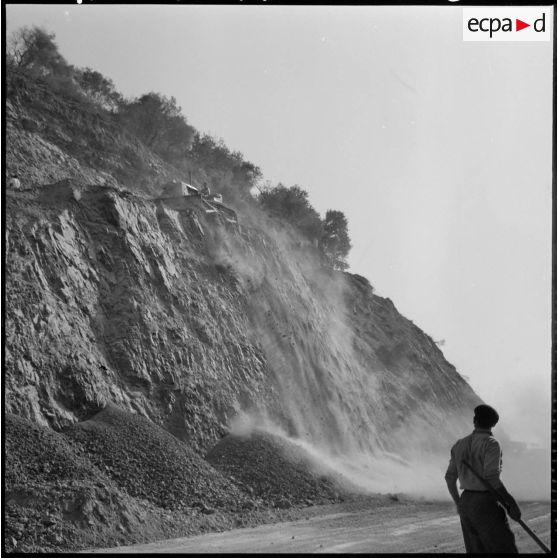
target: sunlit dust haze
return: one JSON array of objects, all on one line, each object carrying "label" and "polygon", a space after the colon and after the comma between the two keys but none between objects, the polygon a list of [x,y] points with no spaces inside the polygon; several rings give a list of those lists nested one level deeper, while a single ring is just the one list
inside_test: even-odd
[{"label": "sunlit dust haze", "polygon": [[[444,482],[441,482],[447,467],[447,461],[442,454],[432,454],[428,456],[402,458],[396,454],[384,451],[378,452],[358,452],[340,455],[331,452],[329,448],[311,444],[302,439],[289,437],[285,430],[273,422],[266,416],[255,417],[242,412],[231,422],[230,432],[235,435],[246,437],[259,430],[277,435],[303,449],[307,454],[310,465],[314,465],[318,471],[334,471],[347,481],[347,486],[365,493],[400,494],[418,498],[444,501],[448,500],[448,493]],[[502,480],[512,488],[515,496],[519,501],[549,500],[550,453],[539,450],[538,454],[525,456],[518,459],[516,454]]]},{"label": "sunlit dust haze", "polygon": [[[421,340],[411,324],[384,322],[389,329],[401,330],[397,338],[408,346],[409,359],[401,359],[388,371],[380,361],[372,359],[372,347],[385,348],[385,338],[376,338],[378,323],[372,318],[366,322],[366,308],[352,306],[360,304],[349,276],[327,272],[289,231],[276,228],[268,220],[264,237],[265,255],[257,250],[248,251],[235,237],[221,235],[215,243],[213,256],[219,264],[233,270],[237,278],[250,292],[247,310],[258,342],[272,371],[277,389],[275,403],[239,405],[238,414],[229,426],[232,433],[248,437],[255,428],[274,433],[305,449],[313,463],[331,468],[364,491],[397,493],[447,500],[448,496],[443,477],[448,464],[451,443],[472,431],[472,409],[478,402],[460,377],[440,368],[438,362],[432,361],[431,379],[413,360],[413,354],[424,354],[429,340]],[[526,448],[515,445],[502,433],[507,455],[505,479],[513,480],[514,494],[523,499],[548,498],[550,473],[546,453],[525,453]],[[540,473],[532,477],[523,475],[527,465]],[[386,304],[376,297],[371,304]],[[366,336],[372,345],[360,344]]]},{"label": "sunlit dust haze", "polygon": [[[505,449],[504,478],[515,478],[518,498],[548,496],[545,449],[550,448],[551,329],[552,43],[463,43],[461,6],[323,6],[7,5],[7,34],[23,25],[41,25],[54,33],[61,52],[69,63],[101,71],[128,97],[152,91],[175,97],[192,126],[221,138],[261,168],[267,181],[301,185],[322,217],[327,209],[339,209],[347,215],[353,248],[349,260],[351,272],[367,277],[379,295],[391,298],[398,310],[431,336],[483,401],[496,407],[502,417],[495,434],[527,445],[542,456],[529,485],[517,471],[519,444]],[[260,269],[267,263],[251,260],[226,243],[215,252],[237,269],[241,280],[258,286],[250,312],[260,329],[264,351],[277,376],[283,416],[274,409],[241,409],[231,430],[248,435],[255,426],[279,433],[367,489],[449,498],[442,480],[452,441],[472,431],[472,406],[451,420],[434,399],[421,412],[423,416],[388,438],[383,430],[389,419],[378,372],[355,352],[353,335],[347,324],[343,282],[316,275],[310,258],[300,258],[276,269],[277,280],[268,286]],[[293,243],[286,233],[275,231],[280,251]],[[317,306],[315,291],[327,293],[328,306]],[[278,331],[273,316],[293,326]],[[431,438],[437,424],[444,431],[439,441]]]}]

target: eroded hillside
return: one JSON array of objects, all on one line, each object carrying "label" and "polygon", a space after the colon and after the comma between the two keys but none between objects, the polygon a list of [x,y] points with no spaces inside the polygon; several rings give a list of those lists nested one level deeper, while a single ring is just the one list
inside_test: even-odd
[{"label": "eroded hillside", "polygon": [[[138,494],[129,488],[113,463],[113,434],[97,457],[85,438],[97,430],[87,430],[88,420],[98,421],[104,410],[117,408],[120,417],[141,416],[181,441],[188,455],[203,457],[228,433],[258,428],[291,440],[316,460],[345,475],[363,489],[383,493],[410,489],[429,474],[428,459],[445,460],[449,445],[470,421],[471,408],[480,401],[428,335],[398,313],[391,300],[377,296],[366,278],[328,269],[314,247],[293,231],[268,219],[254,202],[224,198],[238,213],[240,226],[218,219],[183,200],[160,200],[161,184],[184,176],[119,127],[109,115],[91,112],[32,82],[13,80],[8,90],[6,155],[8,172],[18,171],[25,190],[6,192],[5,279],[5,411],[32,422],[16,423],[23,430],[35,423],[41,441],[53,429],[66,452],[88,453],[87,467],[110,479],[112,499],[131,499],[126,512],[136,514]],[[45,506],[21,488],[43,480],[22,478],[16,470],[10,491],[13,515],[23,525],[21,506]],[[75,520],[59,506],[56,510],[62,522]],[[185,491],[181,506],[191,510],[193,503]],[[225,489],[232,499],[237,492],[234,486]],[[101,541],[113,540],[105,529]],[[88,534],[82,544],[96,544]],[[160,510],[152,512],[164,524]]]},{"label": "eroded hillside", "polygon": [[430,426],[440,433],[451,431],[452,419],[469,410],[477,398],[429,338],[398,313],[390,301],[374,295],[366,279],[323,269],[308,247],[302,248],[287,233],[273,235],[245,227],[235,231],[165,203],[102,186],[82,186],[69,180],[32,191],[7,195],[7,297],[6,330],[7,410],[57,428],[85,418],[108,401],[145,416],[201,450],[211,447],[239,410],[271,419],[292,434],[320,445],[322,438],[333,451],[397,449],[399,434],[408,438],[409,429]]}]

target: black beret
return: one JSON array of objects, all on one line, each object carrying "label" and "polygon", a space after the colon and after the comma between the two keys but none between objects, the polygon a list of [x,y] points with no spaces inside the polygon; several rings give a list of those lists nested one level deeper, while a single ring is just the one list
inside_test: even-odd
[{"label": "black beret", "polygon": [[485,404],[481,404],[474,409],[474,418],[478,420],[478,422],[485,426],[490,427],[496,425],[499,420],[499,416],[497,412],[494,408],[490,406]]}]

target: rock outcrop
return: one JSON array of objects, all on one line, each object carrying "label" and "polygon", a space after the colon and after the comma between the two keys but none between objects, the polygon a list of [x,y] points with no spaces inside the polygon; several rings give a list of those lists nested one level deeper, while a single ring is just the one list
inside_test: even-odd
[{"label": "rock outcrop", "polygon": [[425,424],[437,432],[436,441],[444,438],[454,418],[478,399],[428,336],[398,313],[391,302],[375,295],[365,279],[324,269],[308,249],[300,248],[286,233],[281,236],[245,228],[241,233],[206,221],[187,210],[176,211],[160,203],[104,186],[88,186],[67,181],[45,186],[37,193],[10,193],[7,200],[6,325],[6,410],[58,429],[85,418],[109,402],[148,418],[200,450],[208,450],[224,433],[229,422],[240,409],[273,420],[292,434],[318,443],[324,439],[337,451],[362,448],[396,450],[399,436],[409,439],[409,429],[424,430]]}]

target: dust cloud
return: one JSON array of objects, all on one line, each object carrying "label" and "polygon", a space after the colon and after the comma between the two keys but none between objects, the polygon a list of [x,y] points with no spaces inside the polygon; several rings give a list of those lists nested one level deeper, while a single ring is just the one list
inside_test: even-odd
[{"label": "dust cloud", "polygon": [[[347,454],[335,454],[327,447],[319,447],[306,440],[291,436],[266,413],[256,415],[240,411],[230,423],[230,433],[237,436],[248,437],[255,431],[264,431],[280,437],[286,441],[301,448],[307,456],[308,466],[323,474],[335,474],[338,481],[345,484],[347,488],[367,494],[385,494],[400,495],[433,501],[450,501],[444,478],[449,459],[449,455],[435,454],[412,455],[406,458],[388,451],[380,451],[373,453],[364,452]],[[508,489],[518,501],[550,501],[550,453],[546,451],[528,452],[504,447],[504,456],[507,448],[510,456],[501,478]]]},{"label": "dust cloud", "polygon": [[[452,416],[438,404],[436,397],[427,391],[424,400],[412,401],[412,409],[395,400],[382,382],[382,372],[375,370],[368,354],[355,349],[355,331],[348,315],[359,310],[347,307],[347,283],[345,275],[324,269],[313,249],[287,230],[282,230],[260,216],[262,222],[241,240],[232,235],[225,235],[214,242],[213,255],[216,262],[228,268],[242,286],[247,298],[248,315],[254,330],[254,340],[263,350],[278,393],[278,401],[262,410],[244,409],[230,423],[230,432],[247,437],[256,428],[281,436],[306,451],[314,467],[326,467],[341,475],[364,492],[381,493],[398,493],[435,500],[449,500],[444,476],[452,443],[471,432],[471,419],[458,408]],[[510,462],[506,461],[504,480],[510,478],[508,489],[522,499],[542,499],[550,495],[543,483],[528,475],[518,476]],[[405,379],[392,374],[390,381],[398,393],[404,394],[409,390]],[[394,413],[401,417],[395,426],[393,419]],[[253,222],[258,219],[257,214],[251,213]]]},{"label": "dust cloud", "polygon": [[448,495],[443,478],[447,462],[433,460],[419,463],[386,451],[371,453],[333,454],[329,448],[316,446],[305,440],[289,436],[282,427],[274,423],[268,415],[253,415],[240,411],[230,423],[230,433],[237,436],[248,437],[255,431],[264,431],[279,437],[303,450],[307,457],[309,467],[323,474],[335,474],[338,481],[345,484],[347,488],[366,494],[403,494],[409,496],[434,500],[448,500]]}]

